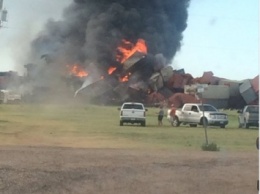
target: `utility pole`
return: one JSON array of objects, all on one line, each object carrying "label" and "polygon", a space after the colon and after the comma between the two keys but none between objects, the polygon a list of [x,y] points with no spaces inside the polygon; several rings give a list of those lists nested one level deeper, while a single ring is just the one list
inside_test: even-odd
[{"label": "utility pole", "polygon": [[206,145],[208,145],[208,141],[207,128],[207,124],[205,119],[204,110],[203,97],[202,93],[203,95],[204,90],[204,86],[202,85],[198,85],[197,88],[197,93],[201,101],[202,108],[203,118],[203,125],[205,133]]}]

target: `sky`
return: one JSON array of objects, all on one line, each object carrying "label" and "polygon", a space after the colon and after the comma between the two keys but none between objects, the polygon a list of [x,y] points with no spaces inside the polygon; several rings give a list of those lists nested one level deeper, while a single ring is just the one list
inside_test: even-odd
[{"label": "sky", "polygon": [[[181,48],[173,59],[172,65],[174,69],[184,69],[185,73],[189,73],[194,77],[201,77],[203,73],[209,71],[213,72],[214,76],[234,80],[252,79],[259,74],[259,24],[259,4],[258,0],[251,0],[247,1],[243,0],[191,0],[188,11],[188,15],[187,27],[183,34],[183,39]],[[24,70],[23,65],[29,63],[26,60],[26,53],[28,52],[30,43],[37,35],[48,19],[52,18],[56,20],[61,19],[63,9],[73,0],[4,0],[4,6],[8,11],[8,22],[4,23],[4,28],[0,28],[0,71],[18,71],[21,75]]]}]

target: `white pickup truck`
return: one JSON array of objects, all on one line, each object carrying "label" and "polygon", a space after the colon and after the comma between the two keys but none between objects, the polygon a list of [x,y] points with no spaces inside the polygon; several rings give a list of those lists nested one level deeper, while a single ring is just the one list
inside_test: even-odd
[{"label": "white pickup truck", "polygon": [[[175,113],[175,118],[173,118],[169,119],[173,126],[178,126],[181,124],[188,124],[192,127],[197,127],[197,125],[215,126],[219,126],[221,128],[225,128],[225,127],[228,123],[228,118],[227,114],[224,113],[219,111],[213,106],[209,104],[188,103],[184,104],[184,105],[181,110],[177,109]],[[167,118],[171,118],[169,117],[167,116]]]},{"label": "white pickup truck", "polygon": [[247,128],[247,129],[251,126],[259,127],[259,105],[248,105],[244,107],[243,110],[240,110],[236,111],[240,114],[238,116],[239,128],[244,127],[242,128]]},{"label": "white pickup truck", "polygon": [[0,90],[0,104],[13,103],[20,103],[22,98],[21,94],[15,91],[9,90]]},{"label": "white pickup truck", "polygon": [[132,102],[126,102],[125,104],[124,102],[120,109],[119,107],[118,109],[120,112],[120,126],[123,126],[124,123],[129,123],[133,124],[135,123],[139,123],[143,126],[146,126],[146,114],[147,108],[146,110],[144,106],[142,103]]}]

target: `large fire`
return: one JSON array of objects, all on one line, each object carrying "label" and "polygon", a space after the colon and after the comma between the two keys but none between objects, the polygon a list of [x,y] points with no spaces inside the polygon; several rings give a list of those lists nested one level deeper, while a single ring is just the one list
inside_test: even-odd
[{"label": "large fire", "polygon": [[136,52],[138,51],[139,52],[147,54],[147,47],[145,42],[146,41],[142,39],[138,39],[137,43],[135,45],[129,41],[128,41],[124,39],[123,38],[122,43],[117,49],[119,53],[116,57],[116,60],[122,64]]},{"label": "large fire", "polygon": [[[138,39],[138,41],[134,44],[124,39],[122,41],[122,44],[117,48],[118,54],[116,57],[116,60],[122,64],[128,59],[136,52],[147,54],[147,47],[144,39]],[[76,64],[75,64],[71,66],[68,66],[70,73],[78,77],[86,77],[88,76],[88,72],[83,69],[80,65]],[[126,82],[128,81],[130,76],[131,76],[131,73],[128,73],[128,74],[119,78],[119,81],[122,82]],[[107,71],[110,76],[111,74],[118,68],[110,66]],[[104,79],[104,77],[101,77],[101,79]]]},{"label": "large fire", "polygon": [[[147,54],[147,47],[145,42],[146,41],[142,39],[138,39],[136,43],[137,44],[134,44],[131,42],[124,39],[123,39],[121,44],[117,49],[118,53],[116,57],[116,60],[122,64],[125,62],[133,55],[137,52],[138,52],[142,53]],[[120,78],[119,79],[120,82],[126,82],[128,81],[130,76],[131,76],[131,73],[128,73],[128,74]],[[111,74],[117,69],[114,68],[109,68],[108,72]]]}]

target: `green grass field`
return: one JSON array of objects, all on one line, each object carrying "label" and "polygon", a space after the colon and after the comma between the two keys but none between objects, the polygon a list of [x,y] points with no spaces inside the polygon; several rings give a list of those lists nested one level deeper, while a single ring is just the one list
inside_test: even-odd
[{"label": "green grass field", "polygon": [[[36,146],[40,145],[51,146],[102,148],[125,148],[154,149],[200,150],[202,145],[205,141],[205,135],[203,127],[192,128],[188,126],[172,127],[168,121],[164,117],[163,124],[160,128],[157,124],[157,108],[148,108],[147,117],[147,126],[143,127],[136,125],[119,126],[119,112],[116,107],[87,105],[68,105],[64,106],[58,105],[23,105],[0,105],[0,145],[23,145]],[[208,127],[208,133],[209,143],[214,142],[220,147],[220,151],[231,150],[241,151],[250,150],[256,150],[255,143],[258,132],[258,128],[242,129],[238,129],[237,116],[236,111],[226,111],[229,116],[229,123],[224,130],[217,127]]]}]

